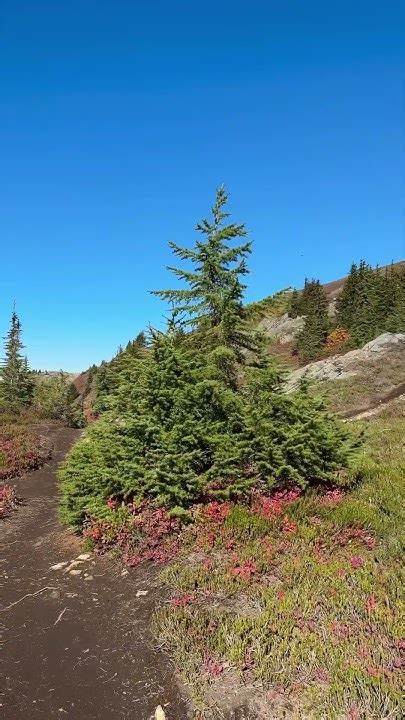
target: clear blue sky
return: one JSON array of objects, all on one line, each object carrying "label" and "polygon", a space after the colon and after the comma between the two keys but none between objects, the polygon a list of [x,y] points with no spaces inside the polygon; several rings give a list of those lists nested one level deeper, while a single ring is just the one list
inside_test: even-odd
[{"label": "clear blue sky", "polygon": [[192,243],[195,223],[208,212],[216,185],[225,182],[231,194],[233,218],[247,223],[254,245],[247,297],[255,300],[290,284],[301,285],[306,274],[327,281],[343,275],[353,258],[381,264],[404,257],[404,127],[405,7],[402,2],[229,1],[101,0],[4,0],[0,5],[0,227],[1,238],[0,333],[5,334],[14,298],[23,326],[31,366],[76,371],[110,356],[141,329],[160,322],[165,306],[147,290],[171,286],[164,265],[171,260],[166,242]]}]

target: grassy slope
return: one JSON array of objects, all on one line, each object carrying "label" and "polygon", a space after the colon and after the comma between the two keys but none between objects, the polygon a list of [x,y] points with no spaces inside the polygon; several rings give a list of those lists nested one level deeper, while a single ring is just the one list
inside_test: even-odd
[{"label": "grassy slope", "polygon": [[366,479],[357,488],[343,496],[299,498],[271,517],[234,505],[224,521],[205,517],[200,524],[185,531],[183,555],[164,571],[164,580],[172,589],[174,601],[160,612],[156,620],[156,631],[172,652],[184,679],[189,685],[198,708],[216,707],[213,717],[221,717],[220,710],[245,699],[248,717],[344,719],[401,718],[399,670],[405,644],[400,612],[401,594],[401,540],[403,536],[405,407],[398,400],[385,413],[363,425],[367,437],[360,462]]},{"label": "grassy slope", "polygon": [[361,407],[374,397],[382,395],[404,381],[404,367],[405,355],[403,350],[393,350],[381,359],[364,363],[359,363],[357,375],[340,380],[319,382],[312,385],[311,392],[322,398],[330,410],[336,412],[353,410]]}]

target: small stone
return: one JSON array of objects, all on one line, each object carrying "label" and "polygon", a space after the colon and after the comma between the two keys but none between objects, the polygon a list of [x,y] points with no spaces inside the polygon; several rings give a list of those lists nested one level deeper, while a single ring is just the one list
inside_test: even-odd
[{"label": "small stone", "polygon": [[123,571],[122,569],[121,576],[123,576],[124,577],[128,575],[129,573],[129,571],[125,569]]},{"label": "small stone", "polygon": [[166,716],[161,705],[160,705],[156,708],[155,713],[155,720],[166,720]]},{"label": "small stone", "polygon": [[93,576],[89,574],[86,574],[85,579],[86,581],[91,580],[89,581],[93,580]]},{"label": "small stone", "polygon": [[89,560],[91,556],[91,554],[89,553],[84,553],[77,556],[77,560],[84,561]]},{"label": "small stone", "polygon": [[60,570],[67,565],[69,561],[64,561],[54,565],[49,568],[53,571],[57,571]]},{"label": "small stone", "polygon": [[83,570],[77,569],[73,569],[69,571],[69,573],[70,575],[75,576],[81,575],[82,571]]},{"label": "small stone", "polygon": [[146,596],[148,593],[148,591],[144,590],[138,590],[136,594],[136,597]]}]

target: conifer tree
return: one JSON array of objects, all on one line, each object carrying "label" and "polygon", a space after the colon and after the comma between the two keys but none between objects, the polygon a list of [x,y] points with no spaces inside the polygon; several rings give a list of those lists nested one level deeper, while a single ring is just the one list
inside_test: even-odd
[{"label": "conifer tree", "polygon": [[27,359],[22,353],[24,346],[21,339],[21,324],[14,307],[11,319],[10,328],[5,338],[5,356],[0,372],[1,381],[0,386],[0,391],[4,405],[11,410],[17,412],[30,403],[32,398],[33,390],[33,382]]},{"label": "conifer tree", "polygon": [[208,236],[191,251],[172,246],[174,253],[195,262],[194,271],[174,270],[189,286],[184,290],[160,292],[174,307],[166,332],[152,331],[148,352],[142,352],[136,357],[124,352],[122,356],[130,359],[125,369],[118,374],[118,383],[108,409],[99,422],[92,425],[83,441],[75,446],[61,471],[62,516],[67,523],[79,524],[90,512],[104,512],[106,499],[113,494],[120,498],[148,498],[166,506],[182,508],[215,497],[241,497],[254,486],[264,489],[294,481],[305,487],[311,480],[330,481],[339,467],[346,465],[353,444],[347,429],[325,413],[317,402],[304,392],[287,395],[282,390],[283,375],[271,361],[259,353],[254,364],[244,363],[242,349],[252,341],[244,327],[244,316],[241,301],[243,287],[239,275],[246,275],[245,254],[250,251],[250,244],[230,251],[227,240],[245,233],[244,226],[222,225],[226,196],[220,188],[213,212],[213,224],[204,221],[200,226]]},{"label": "conifer tree", "polygon": [[294,288],[291,296],[289,313],[288,313],[291,318],[295,318],[301,315],[301,305],[299,292]]},{"label": "conifer tree", "polygon": [[337,326],[350,330],[356,310],[356,304],[358,299],[359,285],[359,271],[356,264],[352,263],[349,274],[346,279],[341,293],[336,302],[336,322]]},{"label": "conifer tree", "polygon": [[225,189],[222,185],[217,191],[211,219],[205,219],[197,225],[197,229],[203,236],[203,240],[197,240],[192,249],[181,247],[173,242],[168,243],[174,254],[182,260],[190,262],[194,268],[190,270],[169,266],[169,270],[189,286],[182,289],[153,291],[153,293],[171,304],[175,317],[179,317],[184,327],[205,331],[206,340],[232,348],[237,352],[240,360],[242,349],[255,349],[254,339],[246,330],[246,312],[242,302],[245,286],[240,279],[248,273],[246,259],[251,251],[251,241],[232,247],[231,242],[236,239],[246,237],[247,231],[244,224],[224,224],[229,215],[225,209],[228,199]]},{"label": "conifer tree", "polygon": [[305,324],[303,329],[297,339],[296,349],[301,360],[305,362],[309,361],[319,356],[325,346],[329,328],[328,305],[325,293],[319,280],[310,280],[306,279],[300,300],[300,307],[301,313],[305,315]]}]

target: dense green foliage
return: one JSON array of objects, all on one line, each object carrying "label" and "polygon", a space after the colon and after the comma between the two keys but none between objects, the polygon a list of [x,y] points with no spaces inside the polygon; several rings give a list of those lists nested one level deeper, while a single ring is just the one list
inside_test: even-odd
[{"label": "dense green foliage", "polygon": [[11,319],[10,328],[5,339],[5,356],[2,367],[0,369],[0,404],[4,409],[18,412],[31,403],[33,387],[33,381],[31,372],[28,365],[28,360],[22,353],[24,346],[21,339],[21,323],[14,309]]},{"label": "dense green foliage", "polygon": [[303,361],[309,361],[317,357],[322,351],[325,345],[330,324],[328,316],[328,306],[326,296],[322,286],[318,280],[312,280],[310,281],[306,279],[303,291],[300,295],[293,293],[291,304],[292,308],[291,310],[292,316],[305,315],[305,325],[297,340],[297,344],[296,349],[299,356]]},{"label": "dense green foliage", "polygon": [[345,281],[342,291],[337,300],[335,317],[328,317],[327,298],[319,280],[305,281],[304,289],[300,292],[295,289],[291,295],[289,313],[290,317],[305,316],[305,325],[296,342],[296,352],[304,363],[321,356],[328,351],[327,340],[329,331],[337,329],[345,331],[347,336],[344,346],[347,349],[361,346],[384,332],[405,332],[405,268],[396,266],[373,270],[366,262],[362,261],[358,265],[352,264],[349,274]]},{"label": "dense green foliage", "polygon": [[34,409],[41,417],[60,420],[68,425],[78,427],[83,426],[84,420],[80,400],[79,402],[78,394],[74,386],[69,380],[67,374],[61,371],[57,374],[43,378],[39,377],[35,385],[32,404]]},{"label": "dense green foliage", "polygon": [[251,252],[251,242],[247,242],[235,247],[230,245],[231,241],[248,235],[244,224],[223,224],[230,215],[224,209],[228,199],[225,188],[220,186],[212,212],[212,218],[204,220],[197,225],[197,231],[203,235],[203,239],[197,241],[192,249],[181,247],[171,241],[169,245],[176,257],[193,264],[193,271],[171,267],[167,268],[188,285],[185,289],[159,290],[153,293],[165,300],[171,305],[174,321],[179,320],[180,327],[190,327],[204,332],[205,336],[204,341],[212,346],[223,345],[234,349],[240,358],[240,350],[256,348],[253,338],[246,328],[246,311],[243,304],[243,295],[245,288],[240,278],[248,273],[246,258]]},{"label": "dense green foliage", "polygon": [[104,367],[99,379],[99,398],[103,398],[105,411],[100,420],[90,427],[82,441],[74,447],[61,470],[62,516],[66,523],[80,524],[86,516],[103,507],[110,496],[136,498],[149,497],[164,505],[184,508],[197,501],[211,497],[236,497],[257,486],[265,489],[294,482],[304,488],[312,481],[330,481],[339,469],[346,466],[353,444],[346,429],[323,411],[319,403],[304,392],[286,396],[282,391],[282,374],[260,350],[260,338],[249,332],[242,303],[244,285],[239,278],[247,273],[245,258],[250,251],[250,243],[233,248],[230,241],[246,234],[244,225],[224,225],[226,192],[220,187],[211,217],[196,227],[205,235],[191,251],[172,245],[173,253],[192,264],[192,270],[172,270],[189,285],[185,290],[165,290],[157,293],[172,304],[173,313],[166,333],[152,332],[148,351],[138,346],[135,352],[118,353],[114,363]]},{"label": "dense green foliage", "polygon": [[375,271],[362,260],[359,265],[353,264],[341,294],[337,302],[337,312],[336,319],[337,325],[346,329],[350,332],[353,345],[358,346],[369,341],[384,331],[395,332],[405,331],[405,268],[398,269],[392,266],[384,269]]}]

